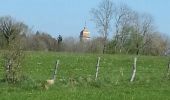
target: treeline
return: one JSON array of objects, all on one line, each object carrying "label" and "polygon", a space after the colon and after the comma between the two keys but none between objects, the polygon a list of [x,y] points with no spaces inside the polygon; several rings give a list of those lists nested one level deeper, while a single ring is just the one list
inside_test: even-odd
[{"label": "treeline", "polygon": [[24,51],[25,50],[40,50],[51,51],[55,51],[59,48],[58,47],[57,39],[54,38],[47,33],[38,31],[34,33],[25,23],[17,21],[13,18],[10,16],[4,16],[0,17],[0,49],[4,49],[9,48],[7,47],[17,41]]},{"label": "treeline", "polygon": [[[157,31],[157,27],[154,22],[154,18],[149,14],[144,13],[140,13],[132,9],[128,6],[125,4],[115,4],[110,0],[102,0],[98,7],[92,9],[91,12],[93,22],[96,24],[96,28],[98,29],[98,33],[101,34],[102,37],[104,41],[103,42],[103,53],[107,53],[109,50],[109,53],[120,53],[133,54],[158,55],[162,55],[167,52],[169,48],[168,45],[168,37],[164,36],[163,35],[158,29]],[[113,36],[112,41],[108,41],[108,34],[113,34]]]},{"label": "treeline", "polygon": [[[169,38],[157,30],[156,26],[154,22],[153,17],[149,14],[142,14],[138,12],[123,4],[119,5],[114,4],[111,0],[102,0],[98,7],[91,9],[91,13],[92,19],[95,24],[99,34],[102,36],[93,38],[89,41],[81,42],[77,39],[73,37],[66,37],[59,43],[57,37],[53,37],[48,33],[39,31],[33,32],[29,27],[29,26],[22,22],[16,20],[10,16],[0,16],[0,49],[3,50],[7,49],[10,44],[16,43],[24,50],[30,50],[28,51],[36,50],[51,51],[72,52],[95,53],[107,53],[111,54],[118,53],[125,54],[158,55],[165,55],[170,53],[169,42]],[[108,34],[113,34],[113,37],[110,39],[108,39]]]}]

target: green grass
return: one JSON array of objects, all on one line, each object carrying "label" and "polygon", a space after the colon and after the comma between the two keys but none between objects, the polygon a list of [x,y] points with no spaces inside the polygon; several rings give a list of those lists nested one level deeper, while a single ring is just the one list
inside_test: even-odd
[{"label": "green grass", "polygon": [[[135,81],[132,83],[129,82],[131,74],[131,68],[133,61],[134,55],[111,55],[89,54],[77,54],[65,53],[43,52],[26,52],[25,58],[23,62],[23,67],[24,73],[27,78],[27,80],[18,85],[13,85],[1,82],[0,83],[0,100],[170,100],[170,80],[165,78],[168,59],[167,57],[141,56],[139,56],[137,62],[137,72]],[[39,84],[43,81],[50,79],[51,75],[53,71],[54,65],[57,59],[61,60],[57,75],[56,83],[47,90],[42,89]],[[95,68],[98,55],[101,59],[98,80],[94,82],[95,74]],[[1,80],[3,75],[2,61],[3,63],[2,57],[2,53],[1,51],[0,64],[1,68],[0,69],[0,76]],[[121,70],[123,70],[123,75],[122,77]]]}]

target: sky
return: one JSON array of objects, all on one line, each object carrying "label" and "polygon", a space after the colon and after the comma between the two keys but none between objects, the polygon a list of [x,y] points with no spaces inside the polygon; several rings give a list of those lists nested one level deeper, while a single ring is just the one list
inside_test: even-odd
[{"label": "sky", "polygon": [[[33,31],[37,30],[49,33],[51,35],[56,38],[59,34],[63,36],[64,37],[68,37],[70,36],[75,37],[79,37],[80,32],[83,28],[85,25],[85,21],[87,27],[91,33],[90,35],[91,37],[95,37],[99,35],[96,28],[94,23],[91,20],[90,10],[97,7],[101,1],[102,0],[0,0],[1,1],[0,6],[0,16],[4,16],[9,15],[16,19],[17,21],[21,21],[28,25]],[[140,13],[148,13],[152,15],[153,17],[158,30],[163,33],[170,35],[170,12],[169,14],[170,6],[170,0],[112,0],[112,1],[117,4],[122,3],[128,4],[127,5],[134,10],[138,11]]]}]

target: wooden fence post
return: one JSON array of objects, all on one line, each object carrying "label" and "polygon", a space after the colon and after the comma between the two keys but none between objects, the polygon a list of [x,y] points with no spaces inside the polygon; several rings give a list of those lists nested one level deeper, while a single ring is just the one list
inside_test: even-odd
[{"label": "wooden fence post", "polygon": [[52,78],[47,80],[46,81],[45,86],[44,84],[45,88],[46,89],[47,89],[52,85],[55,83],[56,76],[57,72],[57,69],[59,65],[59,61],[58,59],[55,65],[54,71],[52,75]]},{"label": "wooden fence post", "polygon": [[136,66],[137,58],[135,56],[134,61],[134,63],[132,67],[132,74],[130,82],[133,82],[135,78],[136,72]]},{"label": "wooden fence post", "polygon": [[167,78],[169,78],[170,74],[170,60],[168,63],[167,74]]},{"label": "wooden fence post", "polygon": [[53,78],[55,81],[56,77],[57,71],[59,64],[59,60],[57,60],[54,70],[54,72],[52,76],[52,80]]},{"label": "wooden fence post", "polygon": [[99,67],[100,63],[100,57],[98,57],[96,68],[96,73],[95,80],[97,80],[98,76]]}]

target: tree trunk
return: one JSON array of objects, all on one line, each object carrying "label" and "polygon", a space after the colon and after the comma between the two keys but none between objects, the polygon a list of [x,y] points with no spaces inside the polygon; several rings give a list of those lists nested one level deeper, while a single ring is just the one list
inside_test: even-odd
[{"label": "tree trunk", "polygon": [[103,47],[103,54],[105,54],[106,48],[106,44],[104,44]]},{"label": "tree trunk", "polygon": [[170,72],[170,60],[168,63],[167,73],[167,77],[169,80]]},{"label": "tree trunk", "polygon": [[136,50],[136,55],[139,55],[139,44],[137,42],[136,46],[137,52]]},{"label": "tree trunk", "polygon": [[103,54],[107,53],[106,52],[106,47],[107,43],[106,45],[107,36],[105,36],[103,40]]}]

